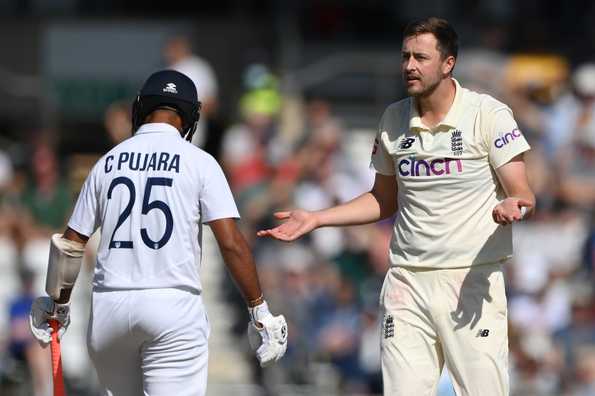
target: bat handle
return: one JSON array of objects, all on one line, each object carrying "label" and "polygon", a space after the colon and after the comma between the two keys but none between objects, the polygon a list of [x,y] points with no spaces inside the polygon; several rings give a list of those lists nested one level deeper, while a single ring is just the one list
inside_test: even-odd
[{"label": "bat handle", "polygon": [[56,320],[50,320],[49,323],[53,330],[51,336],[51,353],[52,367],[53,389],[53,396],[65,396],[65,390],[63,378],[61,356],[61,352],[60,341],[58,337],[59,322]]}]

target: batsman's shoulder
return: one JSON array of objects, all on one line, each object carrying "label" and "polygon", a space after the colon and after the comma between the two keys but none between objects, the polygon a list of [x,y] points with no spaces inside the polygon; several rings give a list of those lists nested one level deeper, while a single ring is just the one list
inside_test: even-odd
[{"label": "batsman's shoulder", "polygon": [[181,145],[183,149],[191,156],[196,157],[200,161],[209,161],[207,162],[215,161],[216,163],[216,159],[212,155],[196,145],[185,140],[182,140]]},{"label": "batsman's shoulder", "polygon": [[218,173],[221,166],[215,157],[201,148],[187,141],[181,141],[181,147],[185,157],[184,161],[192,164],[189,168],[198,174],[204,175],[208,174],[212,174],[212,172]]}]

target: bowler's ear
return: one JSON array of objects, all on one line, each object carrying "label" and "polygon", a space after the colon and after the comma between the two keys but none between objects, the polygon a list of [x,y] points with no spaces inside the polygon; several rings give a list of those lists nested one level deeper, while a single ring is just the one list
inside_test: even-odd
[{"label": "bowler's ear", "polygon": [[443,73],[446,75],[451,74],[454,68],[456,62],[456,58],[454,56],[450,55],[444,60],[443,65]]}]

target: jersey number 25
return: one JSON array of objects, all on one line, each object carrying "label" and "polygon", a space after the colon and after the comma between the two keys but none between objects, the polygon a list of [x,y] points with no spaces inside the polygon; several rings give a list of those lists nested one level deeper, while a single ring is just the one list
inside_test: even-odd
[{"label": "jersey number 25", "polygon": [[[166,202],[159,200],[149,201],[151,193],[151,189],[155,186],[160,186],[171,187],[174,179],[159,177],[148,177],[145,189],[142,208],[142,214],[145,215],[150,211],[154,209],[162,211],[165,217],[165,231],[162,237],[157,241],[153,241],[149,236],[146,228],[141,228],[140,233],[144,244],[151,249],[159,249],[165,245],[170,239],[173,229],[173,219],[171,211]],[[131,213],[136,197],[136,189],[132,180],[127,177],[118,177],[113,179],[108,190],[108,200],[112,198],[112,193],[115,187],[121,184],[127,187],[129,191],[129,199],[128,203],[119,217],[115,228],[110,239],[109,248],[120,248],[129,249],[133,248],[133,241],[118,241],[114,239],[117,229],[121,226]]]}]

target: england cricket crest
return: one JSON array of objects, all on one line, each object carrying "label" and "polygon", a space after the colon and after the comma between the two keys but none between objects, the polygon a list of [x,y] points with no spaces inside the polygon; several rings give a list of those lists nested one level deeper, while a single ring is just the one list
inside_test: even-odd
[{"label": "england cricket crest", "polygon": [[463,152],[463,144],[462,131],[461,131],[457,129],[457,130],[452,131],[451,138],[451,149],[454,156],[461,156]]},{"label": "england cricket crest", "polygon": [[395,327],[393,315],[385,314],[383,320],[383,336],[385,339],[389,338],[394,337],[394,327]]}]

